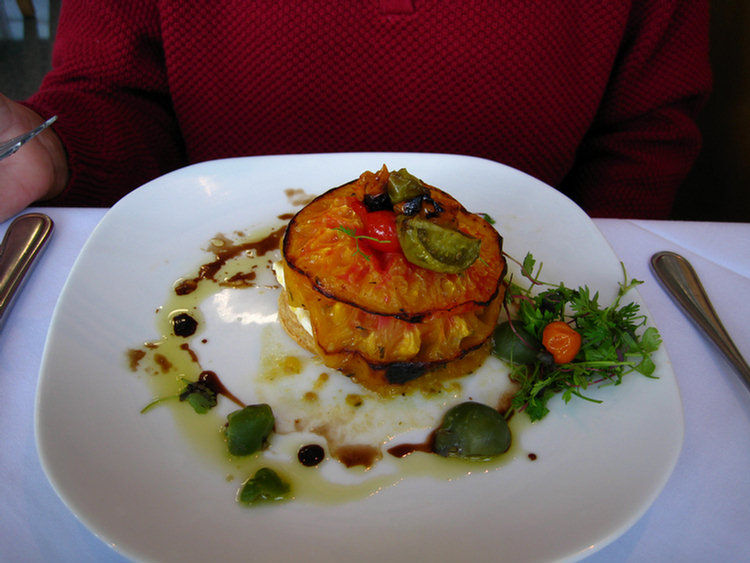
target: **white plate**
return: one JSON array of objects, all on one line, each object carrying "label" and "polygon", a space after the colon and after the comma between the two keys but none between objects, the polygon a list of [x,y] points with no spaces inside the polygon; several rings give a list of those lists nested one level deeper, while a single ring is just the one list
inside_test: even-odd
[{"label": "white plate", "polygon": [[646,511],[665,484],[677,460],[684,433],[680,396],[664,347],[656,356],[658,381],[630,375],[622,386],[593,391],[605,404],[553,401],[551,415],[521,433],[523,449],[539,455],[534,462],[522,456],[498,470],[442,483],[429,478],[411,478],[372,497],[340,505],[322,506],[291,503],[258,510],[240,509],[226,493],[227,485],[185,442],[184,436],[164,416],[144,417],[138,414],[150,392],[125,366],[123,352],[154,332],[154,311],[175,279],[204,262],[203,246],[214,234],[263,225],[290,208],[284,189],[300,189],[315,195],[386,164],[392,169],[403,167],[458,198],[469,210],[490,213],[505,241],[505,250],[520,258],[529,250],[544,262],[544,279],[601,289],[603,302],[613,297],[621,272],[618,260],[590,219],[561,193],[513,169],[482,159],[446,155],[367,153],[239,158],[193,165],[153,181],[121,200],[101,221],[80,255],[59,300],[50,329],[38,388],[36,430],[42,465],[59,495],[81,521],[103,540],[128,557],[146,561],[352,561],[365,562],[491,560],[521,562],[574,561],[593,553],[622,534]]}]

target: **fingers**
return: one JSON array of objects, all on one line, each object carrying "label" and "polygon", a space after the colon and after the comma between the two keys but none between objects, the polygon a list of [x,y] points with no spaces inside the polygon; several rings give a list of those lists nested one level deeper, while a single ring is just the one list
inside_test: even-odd
[{"label": "fingers", "polygon": [[[60,193],[66,184],[68,172],[66,156],[61,140],[55,132],[48,128],[14,154],[0,161],[0,221],[4,221],[36,201],[52,197]],[[5,140],[21,134],[43,123],[44,119],[34,111],[0,94],[0,139]]]},{"label": "fingers", "polygon": [[44,120],[35,112],[8,98],[0,92],[0,140],[5,140],[21,134],[41,124]]}]

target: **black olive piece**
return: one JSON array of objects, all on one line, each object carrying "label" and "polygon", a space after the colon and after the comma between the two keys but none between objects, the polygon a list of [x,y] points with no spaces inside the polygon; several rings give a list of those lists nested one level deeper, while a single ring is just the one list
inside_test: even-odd
[{"label": "black olive piece", "polygon": [[172,318],[172,322],[174,334],[178,336],[187,337],[193,335],[196,331],[198,323],[193,317],[186,313],[181,313]]},{"label": "black olive piece", "polygon": [[298,459],[303,466],[310,467],[318,465],[325,457],[325,452],[322,446],[315,444],[309,444],[301,447],[298,451]]},{"label": "black olive piece", "polygon": [[386,210],[392,210],[392,204],[389,196],[387,192],[384,192],[376,195],[366,194],[364,197],[363,202],[367,210],[371,212]]},{"label": "black olive piece", "polygon": [[424,197],[423,195],[419,195],[415,197],[404,202],[402,209],[402,213],[407,216],[412,216],[417,214],[421,210],[422,204]]},{"label": "black olive piece", "polygon": [[426,367],[420,363],[397,362],[387,366],[385,372],[385,376],[387,381],[392,384],[402,384],[422,376],[426,372]]},{"label": "black olive piece", "polygon": [[431,198],[425,196],[422,203],[422,206],[425,210],[425,217],[429,219],[430,218],[436,217],[443,213],[444,209],[436,202]]}]

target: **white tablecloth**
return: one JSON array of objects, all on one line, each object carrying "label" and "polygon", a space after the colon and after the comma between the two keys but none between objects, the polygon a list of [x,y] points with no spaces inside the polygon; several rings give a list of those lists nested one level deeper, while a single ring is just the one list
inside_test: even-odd
[{"label": "white tablecloth", "polygon": [[[750,393],[716,349],[669,299],[649,270],[648,259],[657,250],[673,250],[687,257],[701,276],[714,305],[744,356],[750,359],[750,336],[746,324],[750,316],[750,224],[598,220],[594,221],[623,261],[630,276],[647,281],[639,290],[662,335],[675,370],[684,405],[686,432],[682,453],[670,481],[647,513],[623,536],[586,559],[586,563],[723,562],[750,561],[750,540],[746,539],[750,517]],[[34,408],[38,371],[48,328],[58,295],[82,246],[106,210],[97,209],[42,209],[56,221],[53,237],[5,321],[0,337],[0,562],[119,562],[125,559],[86,529],[55,495],[40,466],[34,440]],[[0,224],[1,237],[9,222]]]}]

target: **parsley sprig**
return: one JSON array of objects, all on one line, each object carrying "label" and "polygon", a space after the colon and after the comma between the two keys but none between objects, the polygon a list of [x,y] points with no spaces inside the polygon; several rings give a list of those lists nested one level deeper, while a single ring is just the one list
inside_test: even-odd
[{"label": "parsley sprig", "polygon": [[[549,411],[546,403],[559,392],[566,403],[575,396],[593,402],[602,402],[585,395],[584,391],[591,385],[619,385],[625,375],[634,371],[653,378],[655,367],[650,355],[660,347],[661,338],[656,328],[646,327],[647,317],[641,313],[638,303],[621,304],[626,293],[643,282],[629,278],[622,263],[623,278],[614,301],[608,306],[600,305],[598,292],[593,293],[586,285],[573,290],[562,283],[555,285],[540,280],[541,264],[537,267],[535,258],[529,253],[520,264],[522,274],[531,284],[524,288],[510,281],[505,304],[512,322],[540,341],[544,327],[552,321],[564,321],[571,325],[582,337],[581,348],[573,361],[557,365],[542,351],[533,364],[511,364],[510,378],[520,386],[513,398],[510,411],[524,411],[532,421],[543,419]],[[540,287],[547,288],[537,294],[532,293]],[[518,309],[514,314],[509,313],[511,308]]]}]

